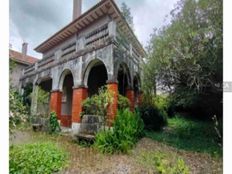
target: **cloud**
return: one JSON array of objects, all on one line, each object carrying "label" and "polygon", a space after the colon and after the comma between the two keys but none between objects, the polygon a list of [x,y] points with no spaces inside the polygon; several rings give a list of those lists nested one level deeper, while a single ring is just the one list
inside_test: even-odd
[{"label": "cloud", "polygon": [[[20,51],[22,42],[25,41],[29,43],[29,47],[28,51],[30,55],[41,57],[41,54],[36,53],[33,49],[53,34],[58,31],[69,23],[72,19],[72,9],[73,1],[71,0],[10,0],[10,42],[16,50]],[[120,8],[122,2],[126,2],[126,4],[130,7],[134,20],[135,29],[135,33],[144,46],[145,46],[154,27],[160,27],[163,23],[164,18],[167,13],[172,9],[173,5],[177,0],[168,0],[164,1],[156,0],[145,0],[141,1],[129,0],[114,0]],[[83,0],[83,13],[100,0]]]},{"label": "cloud", "polygon": [[10,41],[13,46],[17,48],[21,47],[22,42],[19,46],[19,40],[25,41],[29,43],[29,54],[35,55],[41,57],[41,55],[32,50],[43,41],[63,27],[69,22],[72,14],[72,4],[67,2],[66,0],[48,0],[50,1],[42,0],[10,0]]},{"label": "cloud", "polygon": [[176,0],[167,0],[163,1],[157,0],[145,0],[140,5],[132,9],[132,13],[134,17],[135,33],[137,34],[138,38],[143,45],[146,46],[150,38],[150,34],[152,34],[154,28],[159,28],[166,24],[169,20],[169,18],[166,19],[166,17],[173,8],[175,3],[178,1]]}]

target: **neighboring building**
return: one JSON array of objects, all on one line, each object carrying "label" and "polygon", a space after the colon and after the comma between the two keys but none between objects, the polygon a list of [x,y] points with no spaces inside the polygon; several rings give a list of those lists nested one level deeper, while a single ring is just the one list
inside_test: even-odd
[{"label": "neighboring building", "polygon": [[15,88],[19,89],[20,87],[20,79],[23,73],[23,70],[30,65],[31,65],[38,61],[39,59],[36,58],[31,56],[27,55],[27,48],[28,44],[27,43],[23,43],[22,46],[22,51],[21,53],[17,51],[10,49],[9,50],[9,57],[12,62],[13,60],[13,66],[9,76],[10,80],[10,85]]},{"label": "neighboring building", "polygon": [[132,109],[138,104],[140,89],[140,78],[141,68],[140,63],[147,54],[122,15],[114,0],[103,0],[81,15],[81,0],[74,0],[73,17],[73,21],[34,49],[38,52],[43,54],[43,58],[33,65],[25,69],[24,73],[21,79],[23,88],[29,83],[33,84],[33,93],[31,111],[34,116],[38,112],[37,102],[38,86],[50,93],[50,111],[55,111],[62,126],[71,128],[74,133],[79,131],[81,121],[82,101],[89,96],[95,94],[102,85],[107,85],[110,90],[114,92],[114,99],[108,114],[109,119],[113,120],[116,114],[117,108],[118,93],[128,97]]}]

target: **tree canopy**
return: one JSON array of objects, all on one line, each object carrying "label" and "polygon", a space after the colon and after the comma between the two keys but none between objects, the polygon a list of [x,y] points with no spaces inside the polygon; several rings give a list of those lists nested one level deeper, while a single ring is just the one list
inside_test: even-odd
[{"label": "tree canopy", "polygon": [[170,12],[171,18],[171,23],[159,29],[154,29],[148,48],[148,62],[145,66],[144,71],[144,79],[145,89],[154,90],[158,86],[169,90],[169,91],[175,99],[175,103],[184,107],[199,109],[205,109],[207,114],[221,114],[222,90],[221,91],[222,81],[222,23],[222,0],[180,0],[174,9]]},{"label": "tree canopy", "polygon": [[127,22],[128,22],[129,26],[133,29],[132,30],[134,29],[133,18],[131,14],[130,9],[126,4],[126,3],[123,2],[121,5],[121,10],[122,14]]}]

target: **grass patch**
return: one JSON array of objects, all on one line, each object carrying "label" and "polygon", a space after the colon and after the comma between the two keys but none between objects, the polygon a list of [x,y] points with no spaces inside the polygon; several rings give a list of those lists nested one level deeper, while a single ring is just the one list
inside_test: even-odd
[{"label": "grass patch", "polygon": [[48,143],[33,143],[22,145],[14,145],[10,147],[9,163],[10,167],[10,173],[52,173],[58,171],[67,166],[67,154],[62,149],[58,148],[56,144],[51,142],[46,142]]},{"label": "grass patch", "polygon": [[143,151],[138,155],[137,160],[139,163],[146,167],[151,168],[156,171],[160,174],[189,174],[189,168],[185,163],[183,159],[175,155],[171,155],[167,153],[159,152],[161,151],[153,152],[149,152]]},{"label": "grass patch", "polygon": [[158,132],[150,131],[146,131],[145,134],[148,137],[153,139],[167,144],[177,148],[180,149],[198,152],[207,153],[208,153],[214,156],[222,156],[222,150],[215,141],[216,136],[216,132],[215,132],[213,123],[211,122],[206,122],[184,118],[180,116],[176,116],[176,117],[168,119],[168,126],[162,131]]}]

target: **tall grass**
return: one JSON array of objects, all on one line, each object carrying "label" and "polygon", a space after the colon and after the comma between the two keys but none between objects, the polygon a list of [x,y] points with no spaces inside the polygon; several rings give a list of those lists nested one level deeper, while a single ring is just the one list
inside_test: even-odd
[{"label": "tall grass", "polygon": [[168,125],[163,131],[157,132],[151,131],[147,131],[145,132],[146,136],[158,141],[163,142],[176,148],[181,149],[198,152],[208,153],[212,155],[221,156],[222,156],[222,149],[220,148],[215,140],[217,136],[215,131],[214,128],[213,122],[206,122],[197,120],[193,120],[181,117],[180,115],[176,115],[175,117],[171,118],[168,119]]}]

